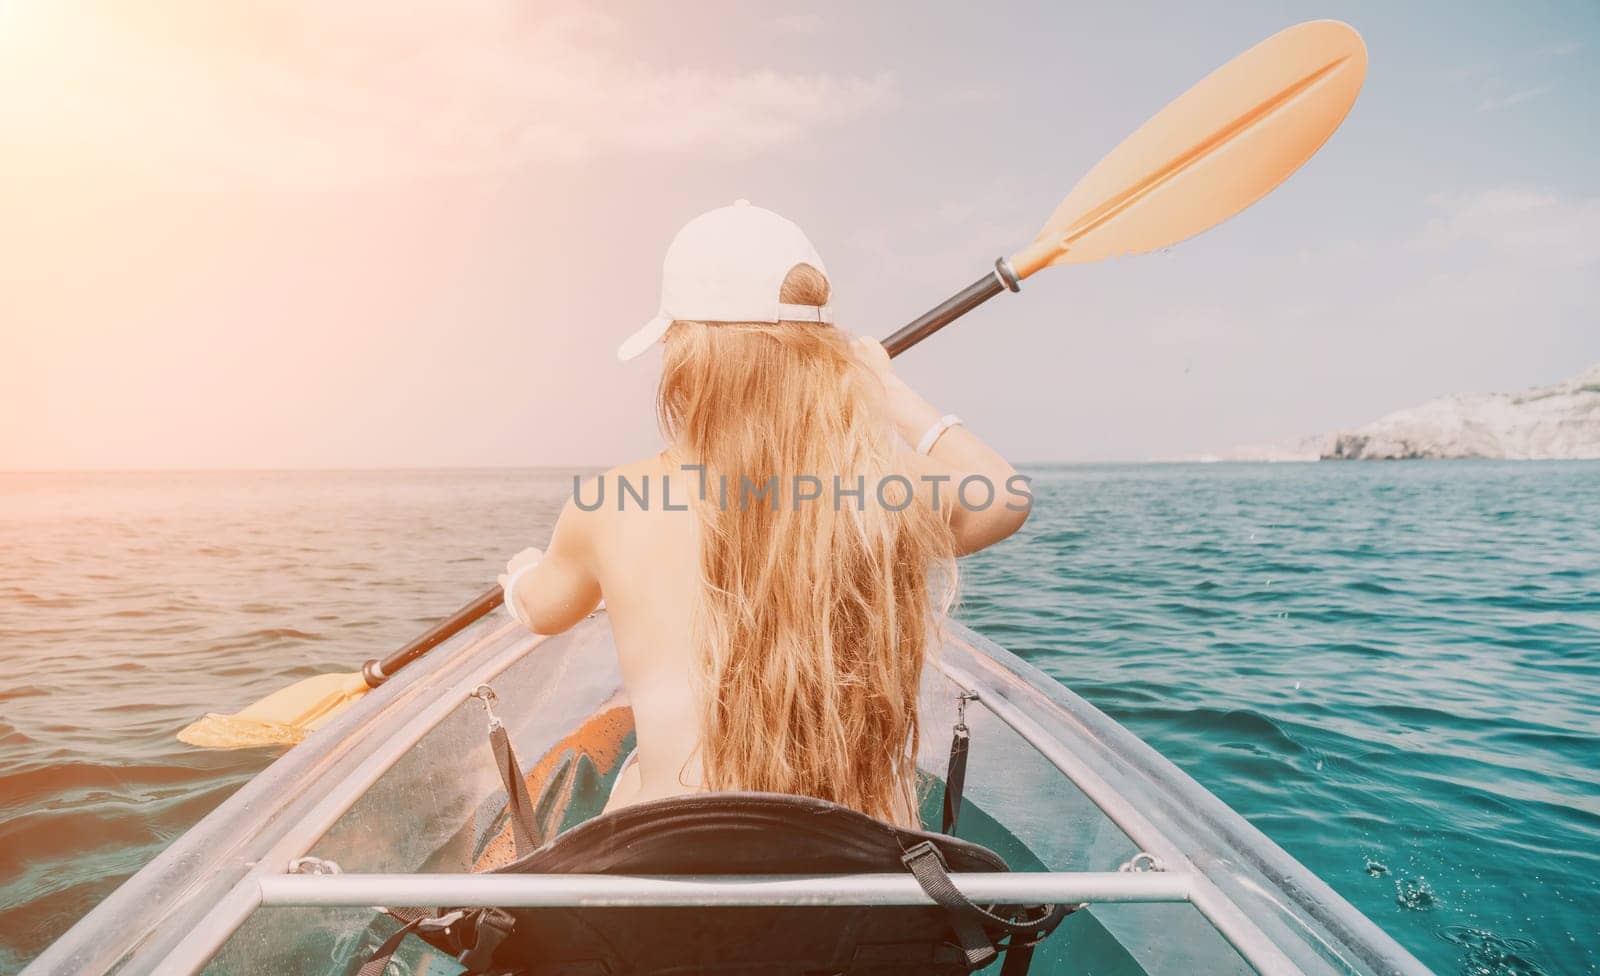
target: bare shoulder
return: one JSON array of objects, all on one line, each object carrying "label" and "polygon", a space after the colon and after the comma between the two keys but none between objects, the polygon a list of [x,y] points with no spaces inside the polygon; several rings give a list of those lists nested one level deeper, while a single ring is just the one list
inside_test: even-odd
[{"label": "bare shoulder", "polygon": [[580,480],[567,508],[575,520],[584,521],[593,526],[608,524],[632,513],[658,511],[664,508],[677,509],[695,487],[695,472],[683,470],[659,454],[613,467],[595,476]]}]

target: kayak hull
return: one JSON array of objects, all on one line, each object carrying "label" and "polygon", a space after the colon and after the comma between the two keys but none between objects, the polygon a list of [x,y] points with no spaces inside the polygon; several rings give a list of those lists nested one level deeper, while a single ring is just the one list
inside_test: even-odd
[{"label": "kayak hull", "polygon": [[[357,875],[463,875],[504,863],[513,855],[504,794],[486,735],[487,713],[475,690],[488,684],[526,774],[540,841],[598,814],[633,742],[632,716],[623,693],[608,621],[602,612],[557,638],[537,638],[497,613],[465,630],[291,749],[114,893],[25,970],[26,976],[108,973],[344,973],[393,929],[367,905],[305,907],[262,905],[289,866]],[[923,693],[923,819],[936,830],[949,737],[961,691],[979,696],[965,711],[972,742],[958,835],[993,849],[1016,871],[1105,873],[1153,864],[1182,877],[1183,901],[1109,902],[1075,913],[1036,955],[1035,972],[1156,973],[1427,973],[1425,968],[1310,872],[1143,742],[1047,675],[960,625],[949,624],[931,656]],[[408,947],[414,972],[430,972],[427,947]]]}]

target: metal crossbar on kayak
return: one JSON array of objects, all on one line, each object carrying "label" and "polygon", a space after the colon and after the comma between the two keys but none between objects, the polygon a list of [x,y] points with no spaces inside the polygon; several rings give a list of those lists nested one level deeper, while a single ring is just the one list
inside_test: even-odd
[{"label": "metal crossbar on kayak", "polygon": [[[731,907],[800,905],[859,906],[935,905],[911,874],[676,876],[458,874],[433,874],[350,874],[266,875],[258,878],[262,906],[327,907],[385,905],[391,907],[558,907]],[[961,872],[949,878],[968,899],[985,904],[1152,903],[1188,902],[1192,877],[1181,872]]]}]

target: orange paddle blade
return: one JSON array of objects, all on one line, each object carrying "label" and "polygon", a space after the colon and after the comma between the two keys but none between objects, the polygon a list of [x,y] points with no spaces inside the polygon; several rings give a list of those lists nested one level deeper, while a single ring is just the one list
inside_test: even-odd
[{"label": "orange paddle blade", "polygon": [[1158,113],[1095,166],[1060,204],[1034,242],[1009,259],[1020,278],[1054,264],[1081,263],[1150,251],[1185,240],[1233,216],[1269,192],[1305,163],[1336,130],[1357,98],[1368,62],[1363,41],[1355,30],[1342,22],[1326,20],[1300,24],[1274,35],[1222,66]]},{"label": "orange paddle blade", "polygon": [[333,673],[310,677],[273,693],[237,713],[229,715],[209,713],[179,732],[178,739],[186,744],[207,748],[236,748],[298,743],[309,733],[321,727],[371,690],[361,673]]}]

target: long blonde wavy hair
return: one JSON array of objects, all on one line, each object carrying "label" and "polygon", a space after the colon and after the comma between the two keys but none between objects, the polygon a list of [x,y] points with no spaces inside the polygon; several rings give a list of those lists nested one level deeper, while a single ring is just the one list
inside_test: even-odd
[{"label": "long blonde wavy hair", "polygon": [[[668,332],[657,410],[668,440],[687,463],[704,464],[707,490],[695,506],[701,524],[701,584],[693,637],[702,667],[701,765],[708,789],[773,791],[822,798],[903,826],[918,826],[915,759],[920,740],[917,702],[926,648],[955,595],[954,542],[948,523],[930,505],[906,496],[911,482],[882,479],[900,473],[881,385],[855,357],[845,334],[830,325],[788,321],[775,324],[678,322]],[[803,263],[789,273],[779,297],[781,302],[822,306],[829,298],[829,283],[819,271]],[[821,479],[822,498],[795,501],[796,475]],[[776,501],[742,491],[743,478],[758,489],[775,475],[779,481]],[[834,494],[835,476],[846,491],[865,485],[864,497]]]}]

